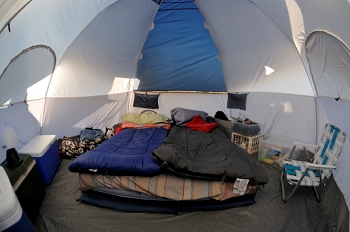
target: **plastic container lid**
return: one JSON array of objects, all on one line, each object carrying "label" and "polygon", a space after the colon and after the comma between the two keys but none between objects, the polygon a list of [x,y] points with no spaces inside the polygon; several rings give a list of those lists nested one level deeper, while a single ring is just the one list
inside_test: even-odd
[{"label": "plastic container lid", "polygon": [[292,148],[294,144],[294,142],[302,142],[302,141],[285,136],[279,135],[270,135],[272,136],[268,136],[261,138],[264,142],[269,143],[273,145],[289,148]]}]

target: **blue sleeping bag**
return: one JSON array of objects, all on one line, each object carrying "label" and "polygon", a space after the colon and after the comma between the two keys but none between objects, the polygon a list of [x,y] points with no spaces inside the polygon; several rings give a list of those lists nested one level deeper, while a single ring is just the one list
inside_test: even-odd
[{"label": "blue sleeping bag", "polygon": [[153,157],[152,152],[160,146],[167,135],[167,131],[163,128],[151,128],[147,129],[124,129],[94,149],[86,152],[78,157],[69,165],[68,169],[72,172],[91,172],[104,174],[117,175],[154,175],[159,173],[160,167]]}]

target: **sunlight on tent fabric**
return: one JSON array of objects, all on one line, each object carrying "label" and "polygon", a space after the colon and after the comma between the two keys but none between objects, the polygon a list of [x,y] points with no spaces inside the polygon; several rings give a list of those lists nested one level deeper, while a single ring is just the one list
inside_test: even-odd
[{"label": "sunlight on tent fabric", "polygon": [[298,50],[300,54],[304,43],[305,39],[305,33],[304,20],[303,15],[298,4],[294,1],[286,0],[286,5],[288,9],[290,26],[291,27],[294,43]]},{"label": "sunlight on tent fabric", "polygon": [[5,102],[2,104],[4,106],[1,108],[5,108],[9,105],[10,105],[12,99],[9,99],[9,100]]},{"label": "sunlight on tent fabric", "polygon": [[[75,124],[71,127],[76,128],[95,127],[99,128],[97,121],[100,120],[106,120],[108,117],[109,116],[105,114],[106,111],[115,110],[119,107],[111,107],[111,105],[115,106],[114,103],[110,103],[112,104],[104,104],[102,105],[97,109],[96,110],[80,120]],[[121,103],[119,104],[123,104],[125,103],[124,101],[120,101]],[[119,100],[115,101],[118,102],[118,101]],[[99,127],[102,128],[104,127]]]},{"label": "sunlight on tent fabric", "polygon": [[136,78],[132,80],[134,80],[134,85],[133,90],[137,90],[139,86],[140,82],[140,80]]},{"label": "sunlight on tent fabric", "polygon": [[30,100],[44,98],[46,94],[50,80],[51,76],[51,74],[49,75],[33,85],[27,88],[27,99],[25,100]]},{"label": "sunlight on tent fabric", "polygon": [[[129,93],[117,93],[119,94],[107,95],[107,101],[103,100],[100,104],[97,105],[91,110],[88,109],[85,113],[86,116],[75,122],[72,126],[72,128],[79,128],[77,129],[88,127],[93,127],[102,129],[107,125],[99,122],[107,122],[111,121],[113,122],[115,118],[121,117],[121,112],[125,112],[129,106],[126,103],[128,100]],[[83,104],[81,109],[81,111],[85,111]],[[112,114],[106,114],[107,111]]]},{"label": "sunlight on tent fabric", "polygon": [[207,21],[204,21],[204,27],[209,30],[210,29],[208,24]]},{"label": "sunlight on tent fabric", "polygon": [[112,87],[109,93],[120,93],[132,91],[134,88],[135,83],[135,79],[131,78],[129,78],[115,77],[113,81]]},{"label": "sunlight on tent fabric", "polygon": [[281,105],[282,105],[284,109],[283,112],[286,113],[293,113],[292,106],[290,102],[282,102]]},{"label": "sunlight on tent fabric", "polygon": [[265,66],[265,73],[267,76],[273,73],[274,72],[276,71],[268,66]]}]

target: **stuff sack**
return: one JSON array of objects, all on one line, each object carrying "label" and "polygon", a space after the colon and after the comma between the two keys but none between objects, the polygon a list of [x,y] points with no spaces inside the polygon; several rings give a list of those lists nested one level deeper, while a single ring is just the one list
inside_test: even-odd
[{"label": "stuff sack", "polygon": [[75,135],[77,136],[67,137],[63,137],[63,138],[58,140],[58,144],[59,148],[58,148],[60,156],[63,159],[68,159],[76,157],[84,153],[84,149],[80,147],[79,142],[80,144],[80,140],[79,135]]},{"label": "stuff sack", "polygon": [[104,132],[100,129],[86,128],[83,130],[81,130],[79,138],[80,138],[80,142],[79,145],[83,150],[83,152],[94,149],[96,147],[100,144],[108,139],[108,138]]}]

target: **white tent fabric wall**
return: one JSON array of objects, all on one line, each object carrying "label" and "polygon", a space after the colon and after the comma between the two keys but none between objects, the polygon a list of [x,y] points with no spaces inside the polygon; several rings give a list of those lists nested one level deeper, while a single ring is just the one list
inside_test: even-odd
[{"label": "white tent fabric wall", "polygon": [[[119,122],[122,114],[128,112],[139,112],[144,109],[132,107],[138,58],[159,6],[150,0],[50,0],[36,0],[29,3],[11,22],[11,33],[5,28],[0,35],[0,91],[1,104],[24,101],[28,93],[31,101],[0,108],[0,135],[6,124],[15,130],[19,139],[18,149],[39,134],[55,134],[59,137],[75,135],[83,128],[89,126],[104,128]],[[338,126],[350,136],[349,117],[350,113],[349,76],[345,67],[349,67],[348,56],[339,56],[337,50],[333,50],[332,41],[324,52],[323,61],[328,57],[345,60],[344,66],[329,68],[329,63],[312,60],[310,68],[305,46],[309,36],[316,31],[324,31],[344,44],[344,48],[350,48],[350,39],[348,23],[350,19],[350,3],[345,0],[322,1],[312,0],[281,1],[196,0],[195,3],[204,17],[211,35],[219,53],[228,92],[249,92],[247,102],[247,117],[259,123],[263,134],[282,134],[311,143],[317,142],[325,123],[329,122]],[[170,116],[170,110],[175,107],[181,107],[207,111],[211,115],[220,110],[229,115],[230,111],[226,106],[227,94],[185,93],[161,93],[159,100],[159,108],[157,112]],[[30,73],[39,73],[37,67],[48,67],[43,60],[38,65],[35,53],[31,53],[31,57],[22,57],[27,65],[20,62],[9,65],[14,58],[23,51],[37,45],[46,46],[52,50],[56,58],[56,65],[51,81],[44,75],[29,75],[26,71],[26,67],[34,67]],[[334,177],[350,208],[349,181],[350,143],[348,138]],[[342,80],[329,87],[324,70],[331,73],[332,80]],[[31,89],[33,85],[42,87],[39,94]],[[0,150],[0,160],[4,160],[4,149]],[[47,94],[47,86],[51,82]],[[340,97],[338,101],[333,99]]]},{"label": "white tent fabric wall", "polygon": [[[76,135],[80,133],[81,128],[92,127],[99,128],[103,130],[107,127],[110,128],[115,124],[121,122],[121,116],[126,112],[133,112],[138,113],[146,109],[133,107],[134,93],[131,92],[117,94],[100,96],[74,98],[47,98],[47,106],[45,110],[45,118],[43,124],[43,134],[55,134],[59,137]],[[153,110],[170,118],[170,110],[176,107],[180,107],[206,111],[209,115],[214,116],[217,110],[222,110],[229,116],[228,108],[226,108],[227,94],[187,93],[162,93],[159,97],[159,109]],[[65,109],[63,112],[61,109]]]},{"label": "white tent fabric wall", "polygon": [[136,78],[136,70],[138,59],[152,23],[152,20],[159,6],[151,1],[133,0],[129,1],[120,1],[108,7],[91,22],[82,32],[69,47],[65,53],[59,65],[58,70],[54,73],[52,82],[48,94],[49,97],[85,96],[102,95],[107,93],[111,94],[121,92],[118,86],[113,84],[116,80],[126,78]]},{"label": "white tent fabric wall", "polygon": [[[121,115],[126,112],[133,112],[138,113],[145,109],[132,107],[134,94],[131,92],[126,93],[100,96],[91,97],[47,98],[47,106],[44,113],[45,117],[43,124],[42,134],[55,134],[59,137],[77,135],[82,127],[83,128],[92,126],[103,129],[106,127],[110,128],[115,124],[121,122]],[[301,140],[310,143],[315,143],[316,131],[315,127],[316,123],[316,109],[314,106],[315,99],[311,97],[284,94],[268,93],[248,93],[246,116],[252,120],[259,123],[261,127],[261,133],[266,135],[273,134],[287,135],[293,138]],[[153,110],[169,117],[171,109],[178,107],[191,109],[202,110],[213,116],[220,110],[230,117],[230,111],[227,107],[227,94],[189,93],[161,93],[159,97],[159,109]]]},{"label": "white tent fabric wall", "polygon": [[25,50],[19,54],[13,59],[11,61],[4,71],[0,76],[1,81],[0,90],[0,101],[1,105],[6,105],[26,101],[45,98],[50,81],[52,73],[55,67],[55,57],[52,51],[48,47],[42,46],[34,46]]},{"label": "white tent fabric wall", "polygon": [[[249,1],[224,1],[220,0],[208,1],[194,1],[202,13],[208,24],[210,32],[219,52],[222,64],[227,90],[229,92],[264,92],[287,93],[314,96],[308,77],[298,52],[291,40],[284,33],[269,17],[254,4]],[[270,74],[266,72],[266,67],[272,68],[274,72]]]},{"label": "white tent fabric wall", "polygon": [[0,35],[1,49],[1,56],[8,59],[0,59],[0,70],[2,71],[8,64],[10,60],[22,51],[34,45],[45,45],[49,47],[55,52],[58,63],[67,48],[80,33],[91,21],[99,13],[109,5],[118,0],[106,0],[96,1],[92,0],[88,1],[80,0],[71,1],[67,0],[56,0],[52,1],[36,0],[29,3],[11,22],[11,32],[5,29]]},{"label": "white tent fabric wall", "polygon": [[[350,203],[350,176],[349,172],[350,158],[350,125],[349,121],[350,109],[350,105],[349,101],[336,101],[332,98],[323,97],[319,97],[317,100],[317,111],[319,130],[319,134],[321,131],[321,125],[324,125],[329,122],[337,126],[343,130],[347,134],[346,142],[344,146],[343,151],[337,164],[337,168],[334,172],[334,177],[346,200],[349,209]],[[321,134],[317,135],[318,140],[319,142]]]},{"label": "white tent fabric wall", "polygon": [[64,136],[71,136],[78,135],[81,129],[88,127],[98,128],[103,130],[107,127],[110,128],[115,124],[121,121],[121,115],[130,110],[128,110],[130,103],[130,96],[133,92],[128,92],[126,93],[122,93],[110,95],[87,97],[47,98],[47,106],[44,112],[45,117],[43,122],[42,133],[45,134],[55,134],[58,138],[62,138]]},{"label": "white tent fabric wall", "polygon": [[252,2],[261,8],[285,33],[294,43],[296,48],[298,49],[304,63],[305,68],[309,69],[305,55],[305,41],[312,32],[317,31],[326,31],[331,34],[334,35],[348,47],[350,43],[350,38],[348,32],[348,23],[350,19],[349,11],[350,7],[349,1],[343,0],[338,0],[327,3],[316,0],[305,1],[301,0],[291,1],[284,1],[274,0],[266,2],[267,1],[252,0]]},{"label": "white tent fabric wall", "polygon": [[306,42],[306,51],[317,94],[317,96],[324,96],[345,99],[350,99],[350,91],[349,93],[350,85],[350,50],[340,41],[336,37],[324,32],[313,32],[308,38]]},{"label": "white tent fabric wall", "polygon": [[247,117],[252,120],[258,122],[261,127],[261,133],[265,135],[275,134],[276,135],[282,135],[310,143],[315,143],[316,131],[316,109],[314,106],[315,99],[311,97],[296,95],[269,93],[249,93],[247,100]]}]

